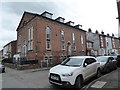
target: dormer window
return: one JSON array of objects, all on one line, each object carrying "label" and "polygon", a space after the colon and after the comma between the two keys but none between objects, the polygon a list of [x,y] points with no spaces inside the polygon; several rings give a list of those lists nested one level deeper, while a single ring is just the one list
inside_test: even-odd
[{"label": "dormer window", "polygon": [[65,19],[61,17],[59,17],[54,20],[64,23],[64,21]]},{"label": "dormer window", "polygon": [[78,25],[80,24],[73,26],[78,29],[81,29],[82,27],[82,25]]},{"label": "dormer window", "polygon": [[70,21],[66,23],[67,25],[74,26],[74,22]]},{"label": "dormer window", "polygon": [[41,15],[48,18],[52,19],[52,16],[53,14],[46,11],[41,14]]}]

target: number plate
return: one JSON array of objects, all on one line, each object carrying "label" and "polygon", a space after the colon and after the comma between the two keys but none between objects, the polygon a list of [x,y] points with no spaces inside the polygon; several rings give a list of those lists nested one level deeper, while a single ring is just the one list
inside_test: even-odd
[{"label": "number plate", "polygon": [[53,75],[51,75],[51,79],[56,80],[57,80],[58,82],[59,78]]}]

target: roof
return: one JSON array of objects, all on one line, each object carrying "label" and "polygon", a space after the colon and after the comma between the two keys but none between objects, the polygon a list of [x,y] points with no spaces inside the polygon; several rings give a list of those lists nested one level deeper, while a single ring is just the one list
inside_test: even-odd
[{"label": "roof", "polygon": [[114,57],[112,56],[97,56],[100,57]]},{"label": "roof", "polygon": [[17,41],[18,40],[13,40],[15,41],[12,41],[8,43],[3,47],[5,47],[12,43]]},{"label": "roof", "polygon": [[63,25],[68,26],[77,30],[83,31],[84,32],[88,32],[82,29],[77,28],[74,26],[68,25],[67,23],[63,23],[58,21],[56,21],[56,19],[49,18],[42,16],[43,13],[40,15],[36,13],[27,12],[25,11],[19,24],[17,30],[18,30],[23,18],[24,18],[25,13],[30,14],[35,16],[32,18],[27,22],[26,21],[26,25],[28,23],[36,17],[36,16],[41,17],[45,19],[46,19],[59,23]]},{"label": "roof", "polygon": [[92,56],[71,56],[73,57],[69,57],[72,58],[96,58]]}]

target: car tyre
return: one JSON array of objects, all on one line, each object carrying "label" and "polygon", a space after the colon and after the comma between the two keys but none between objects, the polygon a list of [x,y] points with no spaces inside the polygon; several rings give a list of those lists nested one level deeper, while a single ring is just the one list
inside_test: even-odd
[{"label": "car tyre", "polygon": [[75,88],[79,88],[80,90],[82,87],[82,78],[79,76],[78,76],[75,83]]},{"label": "car tyre", "polygon": [[96,76],[97,78],[101,77],[101,70],[99,69],[98,68]]},{"label": "car tyre", "polygon": [[5,69],[2,69],[2,73],[5,73]]}]

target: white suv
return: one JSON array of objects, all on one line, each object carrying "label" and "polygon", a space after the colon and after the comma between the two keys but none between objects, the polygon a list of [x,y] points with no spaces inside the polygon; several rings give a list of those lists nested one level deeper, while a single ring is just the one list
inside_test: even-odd
[{"label": "white suv", "polygon": [[97,75],[97,77],[100,77],[101,73],[100,75],[100,63],[96,61],[96,59],[94,57],[90,56],[73,56],[75,57],[70,57],[63,61],[61,64],[54,67],[50,69],[49,74],[49,82],[52,84],[63,86],[75,86],[75,88],[80,88],[82,87],[82,83],[88,79],[89,78],[93,76]]}]

